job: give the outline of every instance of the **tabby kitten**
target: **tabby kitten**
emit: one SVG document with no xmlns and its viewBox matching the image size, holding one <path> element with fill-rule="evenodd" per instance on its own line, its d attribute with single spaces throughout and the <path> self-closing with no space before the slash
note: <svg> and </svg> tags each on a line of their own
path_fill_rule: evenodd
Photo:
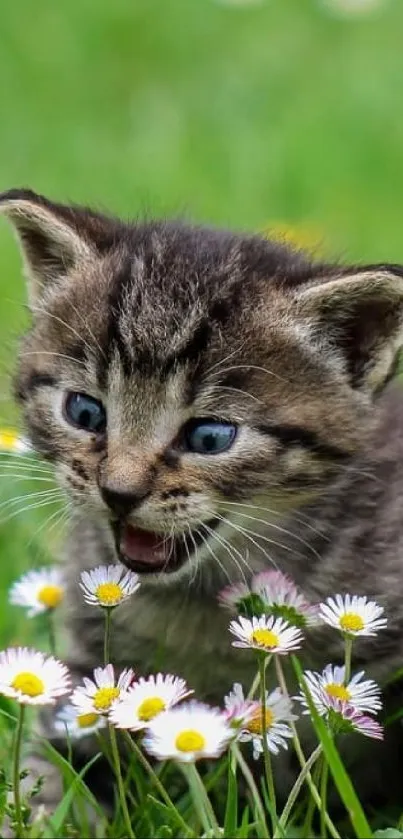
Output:
<svg viewBox="0 0 403 839">
<path fill-rule="evenodd" d="M 172 222 L 125 223 L 80 207 L 59 205 L 28 190 L 13 190 L 0 196 L 0 206 L 19 235 L 26 269 L 32 325 L 23 342 L 14 387 L 33 447 L 54 466 L 56 477 L 74 506 L 64 550 L 66 571 L 70 580 L 66 627 L 70 635 L 71 667 L 78 679 L 102 661 L 103 620 L 99 611 L 84 605 L 76 583 L 80 570 L 119 560 L 142 576 L 140 593 L 115 612 L 112 657 L 118 667 L 133 666 L 140 675 L 159 668 L 185 677 L 199 697 L 218 702 L 236 679 L 248 685 L 253 675 L 253 657 L 231 647 L 227 615 L 217 606 L 217 592 L 229 581 L 246 579 L 255 571 L 274 566 L 290 574 L 312 601 L 343 591 L 369 595 L 385 606 L 389 627 L 378 636 L 356 643 L 356 664 L 381 681 L 402 665 L 403 639 L 403 471 L 402 394 L 389 384 L 403 338 L 403 270 L 394 264 L 346 267 L 318 263 L 284 245 L 255 236 L 240 235 Z M 383 745 L 357 742 L 362 754 L 347 753 L 354 780 L 373 797 L 386 789 L 397 797 L 399 740 L 392 728 Z M 306 663 L 319 668 L 343 655 L 334 633 L 312 632 L 305 653 Z M 49 781 L 44 792 L 50 800 L 58 795 Z M 46 734 L 56 737 L 49 719 Z M 376 757 L 363 760 L 363 749 Z"/>
</svg>

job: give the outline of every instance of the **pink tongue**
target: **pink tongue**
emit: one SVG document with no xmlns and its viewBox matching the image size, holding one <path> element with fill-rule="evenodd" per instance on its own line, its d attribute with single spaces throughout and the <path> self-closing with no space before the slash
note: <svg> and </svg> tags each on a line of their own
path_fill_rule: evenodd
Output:
<svg viewBox="0 0 403 839">
<path fill-rule="evenodd" d="M 166 551 L 163 542 L 163 535 L 132 527 L 131 525 L 125 525 L 122 531 L 120 545 L 121 552 L 131 560 L 151 565 L 159 565 L 166 560 Z"/>
</svg>

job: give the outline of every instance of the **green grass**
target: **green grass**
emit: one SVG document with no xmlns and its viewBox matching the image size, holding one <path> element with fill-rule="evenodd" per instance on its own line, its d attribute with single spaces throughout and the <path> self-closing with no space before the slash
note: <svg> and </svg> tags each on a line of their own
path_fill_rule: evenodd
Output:
<svg viewBox="0 0 403 839">
<path fill-rule="evenodd" d="M 403 261 L 401 228 L 403 115 L 401 104 L 403 5 L 399 0 L 389 0 L 380 12 L 347 21 L 326 15 L 318 0 L 273 0 L 241 8 L 203 0 L 35 0 L 16 0 L 2 5 L 0 36 L 0 69 L 2 112 L 0 136 L 0 189 L 24 184 L 62 200 L 83 201 L 130 216 L 146 214 L 184 214 L 193 219 L 255 230 L 277 222 L 308 225 L 321 237 L 325 253 L 346 259 Z M 0 525 L 0 645 L 32 639 L 32 627 L 7 602 L 7 588 L 23 569 L 42 562 L 50 549 L 46 529 L 35 535 L 43 518 L 31 511 Z M 0 225 L 0 420 L 7 425 L 18 421 L 8 395 L 17 338 L 27 320 L 18 252 L 9 229 Z M 4 477 L 0 468 L 0 502 L 28 488 Z"/>
</svg>

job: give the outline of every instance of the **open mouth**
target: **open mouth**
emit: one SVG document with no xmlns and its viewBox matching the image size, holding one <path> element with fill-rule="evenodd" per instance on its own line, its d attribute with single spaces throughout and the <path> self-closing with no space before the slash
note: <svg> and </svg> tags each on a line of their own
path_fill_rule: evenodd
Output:
<svg viewBox="0 0 403 839">
<path fill-rule="evenodd" d="M 177 570 L 189 560 L 199 546 L 201 546 L 208 537 L 208 529 L 216 529 L 219 523 L 219 518 L 213 518 L 206 522 L 206 530 L 202 524 L 198 525 L 197 531 L 188 531 L 184 533 L 170 536 L 134 527 L 123 521 L 114 522 L 112 526 L 115 539 L 116 548 L 120 561 L 133 571 L 140 574 L 171 573 Z"/>
</svg>

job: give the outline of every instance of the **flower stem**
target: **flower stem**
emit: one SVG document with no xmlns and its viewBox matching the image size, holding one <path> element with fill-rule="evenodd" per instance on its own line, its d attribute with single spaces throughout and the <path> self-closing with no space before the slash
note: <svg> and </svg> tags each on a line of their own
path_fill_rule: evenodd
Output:
<svg viewBox="0 0 403 839">
<path fill-rule="evenodd" d="M 262 740 L 266 781 L 270 800 L 272 807 L 271 816 L 273 832 L 274 834 L 277 820 L 276 813 L 276 794 L 270 757 L 267 740 L 267 735 L 268 723 L 266 711 L 266 666 L 264 654 L 259 654 L 260 690 L 262 725 Z"/>
<path fill-rule="evenodd" d="M 258 669 L 247 696 L 247 699 L 253 699 L 254 696 L 259 686 L 260 682 L 260 670 Z M 265 670 L 268 666 L 273 655 L 267 655 L 265 659 Z"/>
<path fill-rule="evenodd" d="M 20 762 L 21 748 L 25 711 L 25 707 L 22 703 L 19 707 L 19 715 L 15 732 L 13 754 L 13 787 L 16 827 L 16 835 L 17 839 L 24 839 L 25 835 L 25 831 L 22 812 L 20 786 Z"/>
<path fill-rule="evenodd" d="M 320 743 L 306 761 L 305 766 L 301 770 L 290 792 L 280 818 L 278 826 L 273 836 L 273 839 L 277 839 L 287 827 L 287 823 L 292 811 L 295 802 L 306 779 L 307 773 L 309 772 L 320 756 L 322 752 L 322 747 Z"/>
<path fill-rule="evenodd" d="M 345 635 L 345 683 L 348 684 L 351 678 L 351 665 L 352 651 L 353 639 L 349 635 Z"/>
<path fill-rule="evenodd" d="M 54 623 L 54 610 L 49 609 L 47 612 L 48 636 L 49 640 L 49 645 L 50 651 L 53 657 L 57 657 L 56 640 L 55 630 Z"/>
<path fill-rule="evenodd" d="M 135 839 L 135 835 L 132 828 L 130 817 L 128 810 L 121 768 L 119 753 L 117 744 L 116 733 L 112 725 L 110 723 L 109 728 L 110 741 L 115 773 L 118 787 L 119 796 L 127 833 L 130 839 Z"/>
<path fill-rule="evenodd" d="M 293 733 L 293 745 L 302 769 L 305 767 L 307 762 L 303 752 L 296 727 L 294 722 L 290 721 L 290 726 Z M 314 782 L 310 771 L 306 771 L 306 782 L 309 788 L 311 795 L 320 813 L 323 808 L 320 795 Z M 287 686 L 279 657 L 276 657 L 276 669 L 278 681 L 284 695 L 289 698 Z M 327 812 L 324 812 L 324 818 L 326 826 L 333 839 L 341 839 L 340 835 L 330 818 Z"/>
<path fill-rule="evenodd" d="M 321 774 L 321 798 L 322 804 L 320 816 L 320 836 L 326 839 L 327 833 L 326 829 L 325 816 L 327 804 L 328 771 L 328 764 L 324 756 Z"/>
<path fill-rule="evenodd" d="M 105 667 L 109 662 L 110 660 L 110 641 L 111 619 L 111 614 L 112 610 L 109 608 L 105 608 L 105 619 L 104 642 L 104 663 Z"/>
<path fill-rule="evenodd" d="M 263 805 L 261 799 L 260 794 L 251 771 L 243 756 L 239 747 L 237 744 L 233 744 L 232 748 L 241 771 L 244 776 L 245 780 L 249 787 L 256 807 L 256 811 L 259 816 L 260 822 L 259 828 L 260 832 L 259 835 L 263 839 L 267 839 L 270 835 L 268 829 Z"/>
<path fill-rule="evenodd" d="M 184 832 L 184 836 L 193 836 L 194 834 L 186 823 L 161 782 L 158 776 L 136 742 L 127 731 L 124 731 L 124 736 L 129 747 L 135 754 L 137 758 L 149 776 L 159 793 L 162 799 L 174 816 Z"/>
<path fill-rule="evenodd" d="M 204 831 L 211 835 L 217 839 L 221 836 L 221 831 L 216 818 L 215 814 L 201 778 L 194 763 L 182 763 L 181 768 L 188 782 L 192 797 L 199 814 Z"/>
</svg>

